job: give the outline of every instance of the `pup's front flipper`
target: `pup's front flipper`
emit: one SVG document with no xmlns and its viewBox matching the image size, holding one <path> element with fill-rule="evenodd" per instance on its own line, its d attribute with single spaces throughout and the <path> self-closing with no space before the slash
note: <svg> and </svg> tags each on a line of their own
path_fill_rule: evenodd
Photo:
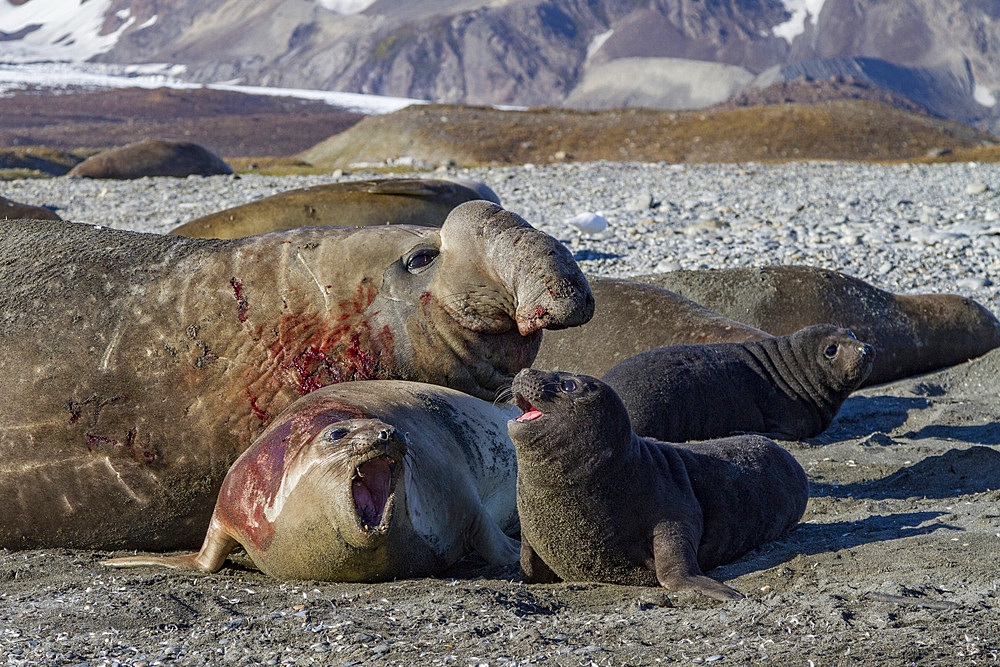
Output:
<svg viewBox="0 0 1000 667">
<path fill-rule="evenodd" d="M 698 565 L 694 547 L 682 536 L 668 532 L 660 532 L 653 537 L 653 547 L 654 565 L 657 579 L 661 586 L 669 590 L 693 590 L 717 600 L 726 601 L 742 599 L 743 595 L 735 590 L 702 574 Z"/>
</svg>

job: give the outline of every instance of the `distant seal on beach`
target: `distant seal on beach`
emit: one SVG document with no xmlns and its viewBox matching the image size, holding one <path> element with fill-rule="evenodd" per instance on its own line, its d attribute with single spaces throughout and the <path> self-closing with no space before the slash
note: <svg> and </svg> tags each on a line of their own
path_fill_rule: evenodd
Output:
<svg viewBox="0 0 1000 667">
<path fill-rule="evenodd" d="M 232 169 L 219 157 L 200 145 L 189 142 L 149 139 L 104 151 L 88 158 L 75 166 L 68 172 L 67 176 L 101 179 L 135 179 L 145 177 L 185 177 L 191 175 L 207 176 L 233 174 Z"/>
<path fill-rule="evenodd" d="M 104 563 L 118 567 L 155 565 L 212 572 L 219 571 L 228 555 L 239 543 L 261 571 L 275 578 L 340 581 L 378 581 L 436 575 L 473 550 L 490 563 L 507 564 L 518 561 L 518 542 L 507 535 L 519 532 L 515 499 L 516 461 L 505 422 L 519 413 L 512 405 L 498 406 L 444 387 L 401 381 L 376 380 L 327 386 L 299 399 L 272 421 L 263 434 L 237 460 L 226 475 L 200 552 L 181 556 L 141 556 L 113 559 Z"/>
<path fill-rule="evenodd" d="M 23 219 L 56 220 L 62 219 L 54 212 L 47 208 L 17 202 L 0 196 L 0 219 L 4 220 Z"/>
<path fill-rule="evenodd" d="M 850 331 L 830 325 L 813 325 L 790 335 L 742 343 L 668 346 L 638 354 L 619 363 L 600 379 L 613 388 L 627 409 L 633 430 L 640 435 L 670 442 L 717 438 L 739 433 L 755 433 L 778 439 L 796 440 L 815 436 L 827 429 L 848 396 L 870 373 L 875 355 L 873 347 L 856 339 Z"/>
<path fill-rule="evenodd" d="M 668 345 L 698 344 L 758 340 L 771 337 L 769 333 L 725 317 L 673 292 L 651 285 L 629 280 L 590 276 L 588 280 L 596 302 L 594 317 L 586 324 L 577 328 L 546 332 L 533 366 L 542 369 L 578 372 L 600 376 L 625 359 L 639 353 Z"/>
<path fill-rule="evenodd" d="M 172 230 L 170 234 L 200 238 L 239 238 L 287 228 L 318 225 L 363 226 L 393 224 L 409 224 L 440 227 L 451 210 L 463 202 L 479 199 L 500 203 L 495 193 L 485 184 L 473 181 L 410 178 L 406 179 L 377 179 L 326 184 L 291 190 L 194 219 Z"/>
<path fill-rule="evenodd" d="M 799 265 L 761 267 L 670 272 L 640 276 L 633 278 L 676 292 L 724 316 L 777 335 L 788 334 L 811 324 L 828 323 L 852 330 L 859 339 L 871 344 L 878 351 L 874 367 L 865 385 L 879 384 L 961 363 L 1000 346 L 1000 320 L 972 299 L 954 294 L 895 295 L 856 278 L 835 271 Z"/>
<path fill-rule="evenodd" d="M 221 481 L 231 464 L 274 417 L 299 397 L 328 384 L 361 379 L 402 379 L 442 384 L 491 401 L 533 359 L 544 327 L 577 325 L 588 320 L 594 305 L 585 279 L 567 250 L 557 241 L 495 204 L 476 200 L 456 207 L 440 229 L 411 226 L 350 228 L 312 227 L 229 241 L 142 234 L 63 222 L 25 221 L 0 222 L 0 399 L 0 507 L 0 547 L 191 548 L 201 543 Z"/>
<path fill-rule="evenodd" d="M 507 425 L 517 453 L 517 504 L 521 526 L 521 566 L 529 582 L 598 581 L 630 585 L 661 586 L 670 590 L 694 590 L 719 600 L 742 598 L 740 593 L 703 575 L 703 571 L 732 561 L 793 527 L 803 515 L 809 494 L 806 473 L 790 454 L 763 436 L 749 435 L 678 445 L 638 437 L 632 430 L 625 407 L 610 386 L 592 377 L 527 369 L 515 376 L 511 391 L 523 414 Z"/>
</svg>

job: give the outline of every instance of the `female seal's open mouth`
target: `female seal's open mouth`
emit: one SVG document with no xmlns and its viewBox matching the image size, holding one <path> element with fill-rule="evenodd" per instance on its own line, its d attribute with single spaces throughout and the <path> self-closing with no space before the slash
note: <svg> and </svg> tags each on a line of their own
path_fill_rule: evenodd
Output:
<svg viewBox="0 0 1000 667">
<path fill-rule="evenodd" d="M 514 420 L 518 422 L 529 422 L 542 416 L 542 411 L 536 408 L 526 399 L 522 395 L 518 394 L 516 397 L 516 406 L 522 411 L 522 415 Z"/>
<path fill-rule="evenodd" d="M 382 455 L 372 458 L 358 466 L 352 481 L 352 490 L 357 516 L 361 525 L 366 531 L 380 526 L 386 506 L 393 491 L 393 470 L 394 462 L 390 457 Z"/>
</svg>

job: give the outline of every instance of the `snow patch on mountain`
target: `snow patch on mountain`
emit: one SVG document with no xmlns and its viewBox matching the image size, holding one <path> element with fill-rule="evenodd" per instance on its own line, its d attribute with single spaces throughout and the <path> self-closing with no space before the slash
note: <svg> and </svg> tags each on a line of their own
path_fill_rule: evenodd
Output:
<svg viewBox="0 0 1000 667">
<path fill-rule="evenodd" d="M 362 12 L 375 2 L 375 0 L 319 0 L 320 5 L 329 10 L 339 14 L 354 14 Z"/>
<path fill-rule="evenodd" d="M 775 36 L 784 38 L 790 45 L 796 37 L 804 32 L 807 18 L 815 25 L 817 19 L 824 4 L 825 0 L 781 0 L 788 12 L 792 15 L 789 20 L 773 27 L 772 32 Z"/>
<path fill-rule="evenodd" d="M 366 114 L 390 113 L 413 104 L 423 104 L 427 101 L 407 98 L 304 89 L 275 88 L 243 85 L 190 83 L 174 78 L 184 73 L 185 66 L 161 64 L 118 65 L 91 63 L 43 62 L 14 64 L 0 62 L 0 96 L 32 86 L 56 90 L 123 88 L 127 87 L 192 89 L 202 87 L 256 95 L 271 95 L 323 101 L 331 105 Z"/>
<path fill-rule="evenodd" d="M 980 84 L 976 83 L 973 90 L 973 95 L 976 102 L 980 105 L 986 107 L 992 107 L 996 105 L 997 101 L 994 93 Z"/>
<path fill-rule="evenodd" d="M 608 31 L 595 35 L 591 40 L 588 46 L 587 53 L 587 59 L 589 60 L 594 54 L 598 52 L 603 45 L 613 34 L 615 30 L 608 30 Z"/>
<path fill-rule="evenodd" d="M 136 21 L 127 8 L 115 14 L 123 22 L 115 31 L 102 35 L 101 31 L 112 0 L 43 0 L 15 6 L 5 2 L 0 7 L 0 31 L 10 34 L 26 31 L 25 35 L 19 40 L 0 41 L 0 62 L 25 62 L 42 59 L 53 61 L 83 61 L 93 56 L 110 50 L 117 42 L 122 33 Z"/>
</svg>

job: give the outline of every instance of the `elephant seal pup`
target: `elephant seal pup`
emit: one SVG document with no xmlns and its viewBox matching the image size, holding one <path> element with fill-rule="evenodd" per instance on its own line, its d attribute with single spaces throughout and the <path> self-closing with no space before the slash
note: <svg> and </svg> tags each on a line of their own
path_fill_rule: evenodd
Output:
<svg viewBox="0 0 1000 667">
<path fill-rule="evenodd" d="M 0 459 L 0 548 L 126 548 L 152 550 L 191 548 L 201 544 L 221 482 L 230 465 L 281 410 L 318 387 L 350 380 L 393 379 L 431 382 L 491 400 L 535 356 L 543 327 L 575 325 L 587 321 L 594 308 L 586 281 L 567 250 L 557 241 L 492 203 L 476 200 L 458 206 L 441 227 L 312 227 L 229 241 L 131 233 L 78 224 L 37 221 L 0 222 Z"/>
<path fill-rule="evenodd" d="M 221 158 L 198 144 L 187 142 L 153 139 L 148 139 L 101 152 L 88 158 L 71 169 L 66 176 L 102 179 L 136 179 L 144 177 L 176 177 L 181 178 L 191 175 L 207 176 L 233 174 L 232 169 Z"/>
<path fill-rule="evenodd" d="M 504 533 L 518 533 L 515 497 L 516 464 L 514 450 L 506 431 L 506 421 L 519 413 L 513 406 L 500 407 L 450 389 L 420 383 L 380 380 L 327 386 L 300 399 L 272 421 L 263 434 L 237 460 L 226 475 L 200 552 L 168 557 L 142 556 L 113 559 L 104 564 L 119 567 L 155 565 L 212 572 L 220 570 L 227 556 L 239 543 L 262 571 L 275 578 L 365 582 L 438 575 L 473 549 L 490 563 L 507 564 L 518 561 L 518 543 Z"/>
<path fill-rule="evenodd" d="M 647 284 L 626 280 L 590 276 L 588 280 L 596 303 L 594 317 L 584 326 L 545 333 L 533 366 L 542 369 L 578 372 L 600 376 L 625 359 L 641 352 L 669 345 L 696 344 L 758 340 L 770 337 L 769 333 L 725 317 L 673 292 Z"/>
<path fill-rule="evenodd" d="M 172 230 L 170 234 L 200 238 L 239 238 L 289 228 L 319 225 L 361 226 L 395 224 L 409 224 L 440 227 L 452 209 L 463 202 L 479 199 L 500 203 L 495 193 L 486 185 L 478 182 L 412 178 L 408 179 L 378 179 L 327 184 L 291 190 L 194 219 Z"/>
<path fill-rule="evenodd" d="M 794 526 L 805 511 L 809 488 L 804 471 L 790 454 L 763 436 L 747 435 L 677 446 L 634 435 L 623 403 L 607 384 L 588 376 L 526 369 L 515 376 L 511 391 L 523 414 L 507 425 L 517 453 L 517 504 L 521 525 L 521 565 L 529 582 L 580 580 L 663 587 L 672 590 L 691 589 L 720 600 L 741 598 L 738 592 L 703 575 L 703 571 L 730 562 Z"/>
<path fill-rule="evenodd" d="M 828 323 L 849 329 L 877 350 L 877 358 L 866 385 L 879 384 L 927 372 L 966 361 L 1000 346 L 1000 323 L 996 316 L 971 299 L 953 294 L 897 295 L 845 274 L 809 266 L 790 265 L 763 267 L 670 272 L 633 278 L 679 293 L 724 316 L 777 335 L 786 335 L 811 324 Z"/>
<path fill-rule="evenodd" d="M 873 347 L 857 340 L 850 331 L 830 325 L 813 325 L 790 335 L 743 343 L 670 346 L 645 352 L 622 361 L 600 379 L 613 388 L 627 408 L 633 430 L 642 436 L 673 442 L 717 438 L 739 433 L 754 433 L 785 440 L 796 440 L 815 436 L 827 429 L 849 394 L 870 374 L 875 354 Z"/>
</svg>

